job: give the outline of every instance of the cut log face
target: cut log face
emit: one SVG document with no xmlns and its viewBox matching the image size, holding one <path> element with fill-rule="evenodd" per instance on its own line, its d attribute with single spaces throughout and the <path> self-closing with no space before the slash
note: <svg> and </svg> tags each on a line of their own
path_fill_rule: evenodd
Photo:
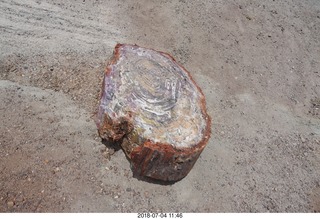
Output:
<svg viewBox="0 0 320 219">
<path fill-rule="evenodd" d="M 115 47 L 114 56 L 109 64 L 104 78 L 103 87 L 97 118 L 97 126 L 101 138 L 120 143 L 129 160 L 135 173 L 140 175 L 166 181 L 174 181 L 179 180 L 188 174 L 204 148 L 210 136 L 210 118 L 206 112 L 205 98 L 201 90 L 196 84 L 189 73 L 168 54 L 134 45 L 119 44 Z"/>
</svg>

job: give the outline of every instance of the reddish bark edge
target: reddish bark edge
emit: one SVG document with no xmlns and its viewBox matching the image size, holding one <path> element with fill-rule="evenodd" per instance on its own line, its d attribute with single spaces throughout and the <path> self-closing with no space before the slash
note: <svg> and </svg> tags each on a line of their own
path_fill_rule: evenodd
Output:
<svg viewBox="0 0 320 219">
<path fill-rule="evenodd" d="M 135 147 L 130 154 L 130 158 L 135 174 L 148 177 L 155 179 L 166 181 L 177 181 L 185 177 L 190 171 L 194 165 L 204 148 L 204 144 L 202 147 L 183 149 L 176 149 L 171 145 L 159 143 L 155 143 L 149 140 L 138 147 Z"/>
<path fill-rule="evenodd" d="M 185 148 L 178 148 L 173 146 L 173 145 L 155 142 L 149 139 L 148 139 L 141 145 L 133 148 L 131 152 L 125 151 L 125 153 L 128 157 L 131 163 L 134 172 L 138 175 L 166 181 L 177 181 L 185 177 L 191 170 L 209 140 L 211 133 L 211 118 L 206 111 L 206 102 L 204 94 L 191 75 L 185 68 L 178 63 L 176 61 L 170 54 L 163 52 L 157 51 L 153 49 L 148 49 L 159 53 L 170 59 L 176 64 L 185 72 L 196 87 L 200 94 L 200 106 L 202 114 L 206 122 L 206 126 L 203 132 L 203 138 L 198 144 Z M 113 56 L 108 65 L 106 70 L 105 77 L 111 73 L 112 69 L 112 65 L 116 64 L 120 56 L 120 48 L 124 46 L 129 46 L 138 48 L 140 46 L 129 44 L 118 44 L 115 47 Z M 103 96 L 103 91 L 105 84 L 103 79 L 103 87 L 101 95 L 101 99 Z M 97 124 L 99 130 L 101 126 Z M 145 48 L 144 46 L 139 48 Z"/>
</svg>

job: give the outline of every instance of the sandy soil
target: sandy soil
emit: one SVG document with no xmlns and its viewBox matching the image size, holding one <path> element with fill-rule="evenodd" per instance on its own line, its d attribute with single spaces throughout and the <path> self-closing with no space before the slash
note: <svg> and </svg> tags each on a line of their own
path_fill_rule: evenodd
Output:
<svg viewBox="0 0 320 219">
<path fill-rule="evenodd" d="M 0 212 L 239 212 L 320 212 L 320 10 L 319 0 L 251 1 L 247 0 L 233 1 L 191 1 L 143 0 L 139 1 L 119 0 L 102 1 L 98 0 L 69 1 L 55 0 L 0 0 L 0 182 Z M 167 185 L 148 182 L 134 178 L 128 161 L 121 150 L 115 151 L 101 143 L 93 119 L 97 106 L 103 72 L 117 42 L 132 43 L 170 53 L 190 71 L 206 96 L 208 112 L 212 118 L 212 136 L 209 143 L 189 175 L 179 182 Z"/>
</svg>

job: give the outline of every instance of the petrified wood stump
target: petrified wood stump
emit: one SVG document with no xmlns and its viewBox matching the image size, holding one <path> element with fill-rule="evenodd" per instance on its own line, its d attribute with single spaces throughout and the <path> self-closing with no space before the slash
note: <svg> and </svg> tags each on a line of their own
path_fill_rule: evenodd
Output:
<svg viewBox="0 0 320 219">
<path fill-rule="evenodd" d="M 207 114 L 204 95 L 192 78 L 190 74 L 169 55 L 165 53 L 133 45 L 119 44 L 115 47 L 114 56 L 107 68 L 103 83 L 103 89 L 97 117 L 97 125 L 100 137 L 121 144 L 122 148 L 131 162 L 132 168 L 135 173 L 143 176 L 166 181 L 175 181 L 183 178 L 188 174 L 204 148 L 210 136 L 210 118 Z"/>
</svg>

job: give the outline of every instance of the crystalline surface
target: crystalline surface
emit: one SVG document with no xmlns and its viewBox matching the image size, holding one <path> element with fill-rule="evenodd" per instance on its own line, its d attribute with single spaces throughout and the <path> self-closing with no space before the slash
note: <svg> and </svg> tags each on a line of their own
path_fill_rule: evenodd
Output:
<svg viewBox="0 0 320 219">
<path fill-rule="evenodd" d="M 98 125 L 103 123 L 106 115 L 115 121 L 119 118 L 126 117 L 130 114 L 134 130 L 142 139 L 147 139 L 172 145 L 177 148 L 190 147 L 196 145 L 202 140 L 206 126 L 204 99 L 203 95 L 189 75 L 186 70 L 181 67 L 167 54 L 144 48 L 132 45 L 121 45 L 118 49 L 117 53 L 109 66 L 105 77 L 102 97 L 99 108 L 98 117 Z"/>
</svg>

